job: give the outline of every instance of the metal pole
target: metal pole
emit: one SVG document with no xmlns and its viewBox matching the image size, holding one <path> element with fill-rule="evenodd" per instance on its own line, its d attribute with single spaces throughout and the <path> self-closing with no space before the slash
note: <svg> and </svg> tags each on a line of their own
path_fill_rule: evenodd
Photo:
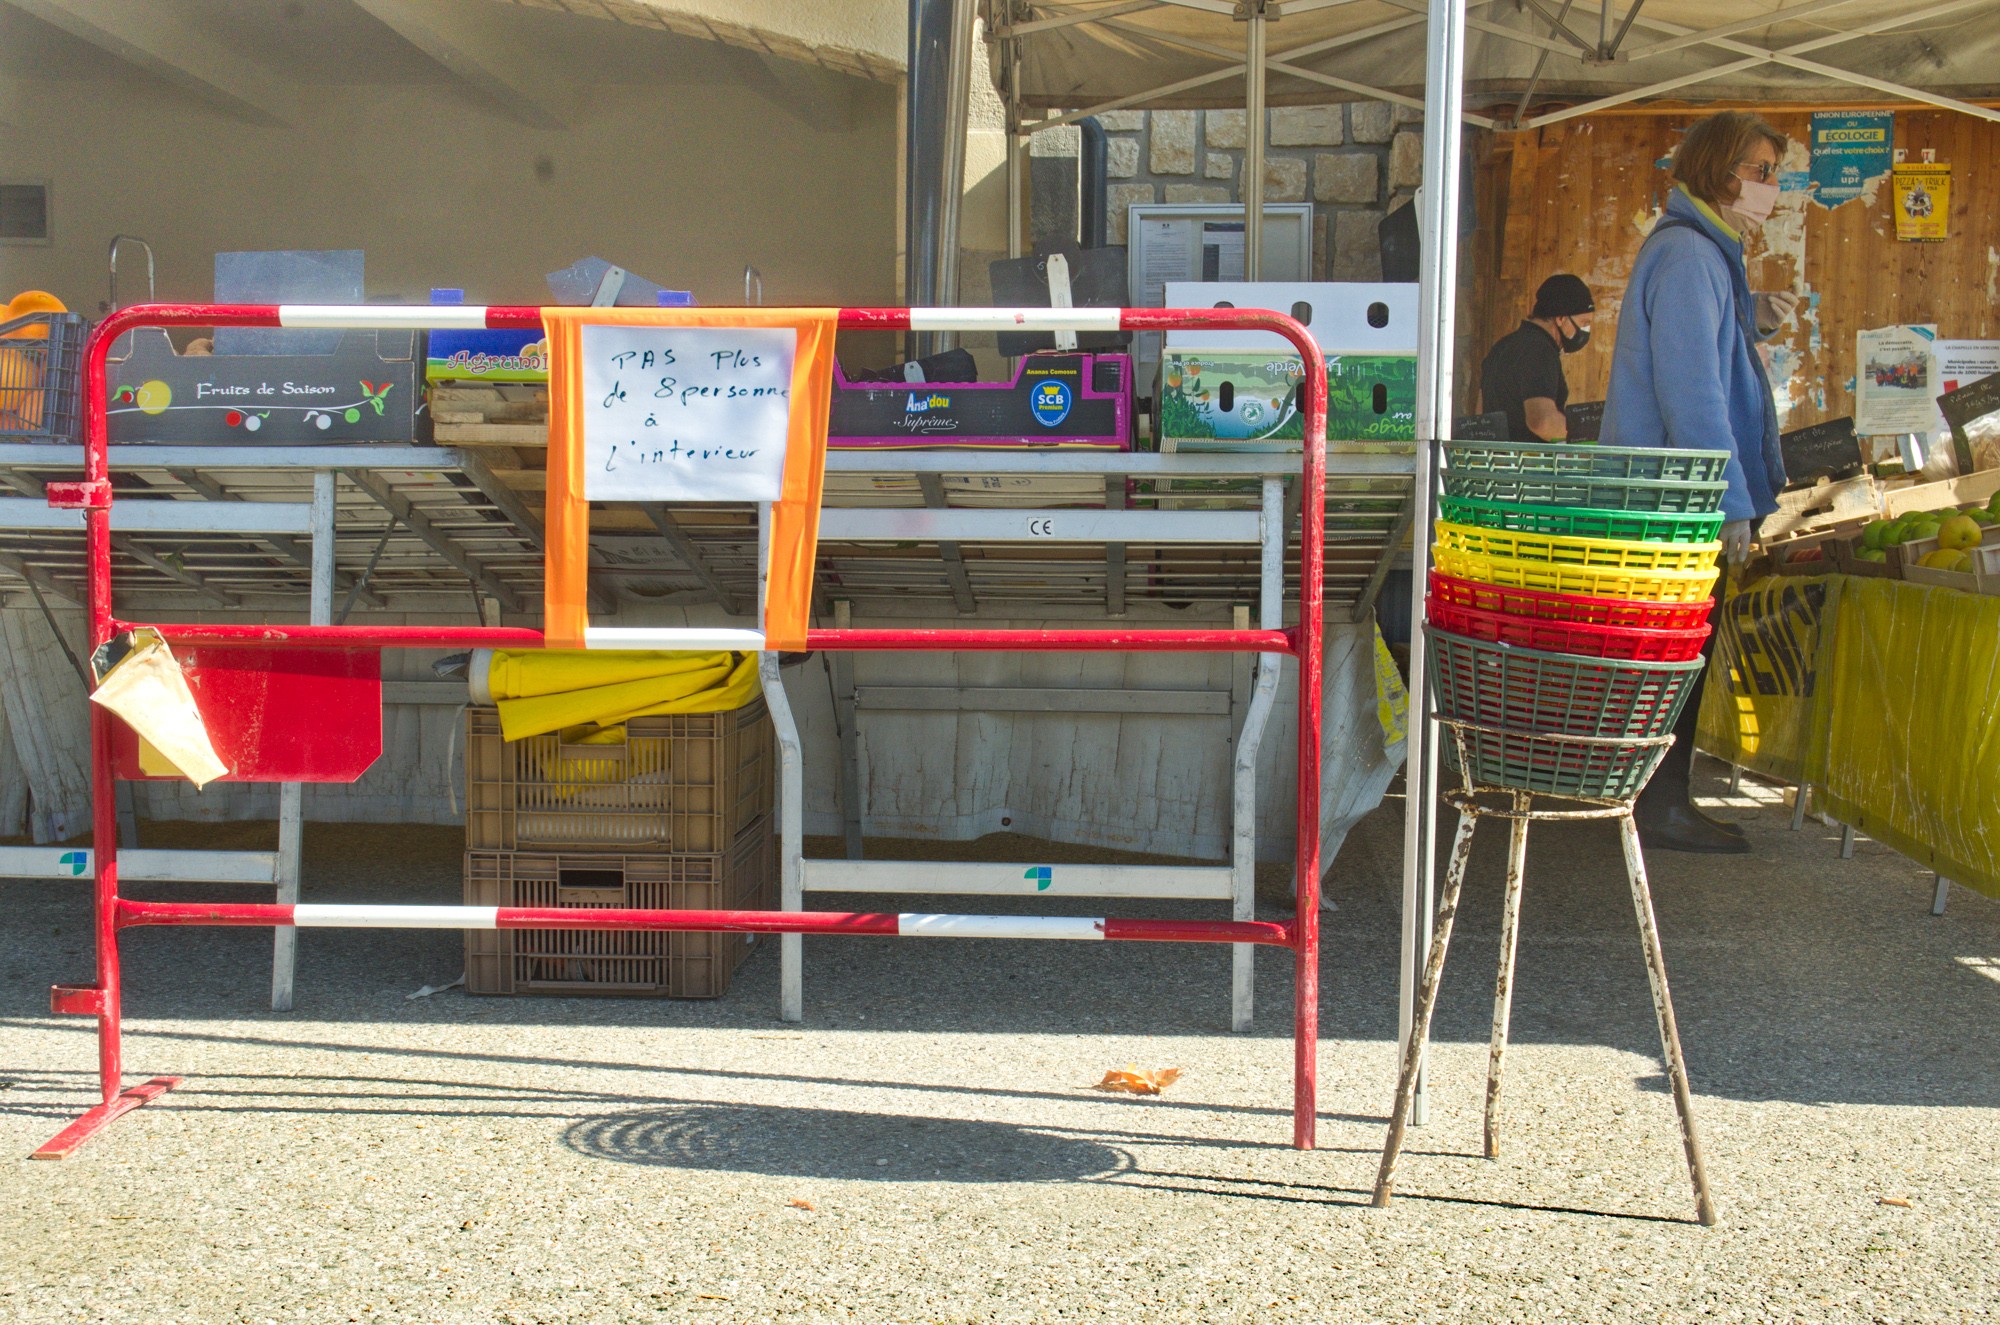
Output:
<svg viewBox="0 0 2000 1325">
<path fill-rule="evenodd" d="M 1241 193 L 1244 205 L 1244 280 L 1261 280 L 1266 136 L 1266 21 L 1261 0 L 1253 0 L 1246 24 L 1246 148 Z"/>
<path fill-rule="evenodd" d="M 935 243 L 936 274 L 934 289 L 939 306 L 954 306 L 959 302 L 960 226 L 964 188 L 965 158 L 969 112 L 974 0 L 952 0 L 940 169 L 942 174 L 938 232 Z M 930 354 L 952 348 L 959 340 L 958 332 L 944 331 L 931 333 Z"/>
<path fill-rule="evenodd" d="M 1026 155 L 1026 136 L 1021 133 L 1018 97 L 1020 70 L 1019 39 L 1010 38 L 1005 42 L 1007 78 L 1004 100 L 1006 127 L 1006 195 L 1009 259 L 1017 259 L 1023 255 L 1024 239 L 1024 202 L 1023 173 Z"/>
<path fill-rule="evenodd" d="M 1448 435 L 1453 409 L 1452 373 L 1455 344 L 1456 237 L 1466 12 L 1462 0 L 1429 0 L 1423 181 L 1419 215 L 1421 260 L 1416 448 L 1413 496 L 1409 730 L 1405 776 L 1406 804 L 1402 949 L 1399 1009 L 1399 1041 L 1407 1051 L 1413 1033 L 1420 960 L 1427 945 L 1435 891 L 1436 731 L 1429 717 L 1423 620 L 1435 478 L 1431 468 L 1435 442 Z M 1427 1085 L 1420 1060 L 1411 1118 L 1418 1126 L 1427 1121 Z"/>
<path fill-rule="evenodd" d="M 335 564 L 335 473 L 327 469 L 314 472 L 311 508 L 311 551 L 309 611 L 311 625 L 331 625 Z M 297 904 L 301 894 L 303 835 L 303 785 L 289 782 L 280 787 L 277 904 Z M 272 1010 L 280 1012 L 292 1011 L 295 983 L 297 930 L 283 925 L 273 930 Z"/>
</svg>

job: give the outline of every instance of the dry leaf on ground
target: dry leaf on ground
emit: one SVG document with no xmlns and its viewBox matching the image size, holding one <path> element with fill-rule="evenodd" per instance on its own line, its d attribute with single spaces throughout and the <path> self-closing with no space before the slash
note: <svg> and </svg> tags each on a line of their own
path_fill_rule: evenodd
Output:
<svg viewBox="0 0 2000 1325">
<path fill-rule="evenodd" d="M 1146 1072 L 1129 1063 L 1125 1069 L 1107 1071 L 1103 1079 L 1094 1088 L 1098 1090 L 1146 1095 L 1156 1095 L 1175 1082 L 1183 1072 L 1181 1068 L 1167 1068 Z"/>
<path fill-rule="evenodd" d="M 788 1201 L 788 1207 L 810 1211 L 816 1211 L 816 1205 L 808 1199 L 795 1197 Z"/>
<path fill-rule="evenodd" d="M 1912 1202 L 1906 1198 L 1894 1197 L 1881 1197 L 1877 1199 L 1879 1205 L 1907 1208 L 1912 1208 Z"/>
</svg>

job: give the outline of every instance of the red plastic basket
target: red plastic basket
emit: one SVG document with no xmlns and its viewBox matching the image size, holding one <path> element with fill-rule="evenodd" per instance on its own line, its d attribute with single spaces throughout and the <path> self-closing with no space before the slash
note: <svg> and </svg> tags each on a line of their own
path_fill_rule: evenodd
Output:
<svg viewBox="0 0 2000 1325">
<path fill-rule="evenodd" d="M 1706 599 L 1691 603 L 1661 603 L 1624 599 L 1601 598 L 1480 583 L 1445 575 L 1434 570 L 1429 573 L 1430 603 L 1505 615 L 1596 626 L 1648 630 L 1690 630 L 1707 624 L 1712 601 Z"/>
<path fill-rule="evenodd" d="M 1636 661 L 1677 662 L 1697 658 L 1711 630 L 1707 624 L 1692 628 L 1668 629 L 1604 625 L 1520 615 L 1461 606 L 1440 600 L 1434 593 L 1426 603 L 1429 623 L 1448 633 L 1489 642 L 1512 644 L 1548 652 Z"/>
</svg>

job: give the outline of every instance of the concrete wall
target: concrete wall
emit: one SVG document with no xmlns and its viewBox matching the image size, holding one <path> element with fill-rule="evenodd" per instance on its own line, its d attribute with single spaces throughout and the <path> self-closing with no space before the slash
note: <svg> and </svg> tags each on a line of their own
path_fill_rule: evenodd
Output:
<svg viewBox="0 0 2000 1325">
<path fill-rule="evenodd" d="M 543 274 L 593 253 L 670 286 L 692 288 L 703 303 L 740 301 L 745 263 L 762 269 L 767 301 L 887 303 L 894 295 L 895 88 L 818 72 L 790 81 L 751 53 L 646 29 L 508 5 L 478 6 L 479 34 L 514 51 L 535 101 L 561 117 L 563 129 L 531 128 L 503 102 L 465 84 L 353 5 L 259 6 L 318 29 L 301 35 L 257 30 L 261 49 L 244 49 L 284 120 L 259 123 L 2 4 L 0 8 L 0 177 L 50 181 L 54 243 L 0 247 L 0 291 L 46 287 L 80 310 L 95 311 L 106 294 L 106 244 L 115 232 L 139 234 L 156 248 L 161 298 L 208 298 L 218 249 L 365 248 L 370 298 L 422 301 L 432 285 L 463 286 L 475 302 L 543 301 Z M 143 265 L 135 259 L 120 284 L 126 300 L 143 295 Z"/>
</svg>

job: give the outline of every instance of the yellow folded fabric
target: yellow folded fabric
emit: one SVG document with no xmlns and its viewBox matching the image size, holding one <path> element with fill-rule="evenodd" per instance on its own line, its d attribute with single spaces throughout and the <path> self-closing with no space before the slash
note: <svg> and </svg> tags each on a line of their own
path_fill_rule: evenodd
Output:
<svg viewBox="0 0 2000 1325">
<path fill-rule="evenodd" d="M 736 710 L 760 695 L 756 653 L 627 652 L 530 650 L 493 652 L 484 685 L 499 712 L 504 740 L 514 741 L 551 732 L 561 732 L 566 743 L 610 743 L 623 739 L 619 726 L 630 718 L 679 713 L 706 713 Z"/>
</svg>

